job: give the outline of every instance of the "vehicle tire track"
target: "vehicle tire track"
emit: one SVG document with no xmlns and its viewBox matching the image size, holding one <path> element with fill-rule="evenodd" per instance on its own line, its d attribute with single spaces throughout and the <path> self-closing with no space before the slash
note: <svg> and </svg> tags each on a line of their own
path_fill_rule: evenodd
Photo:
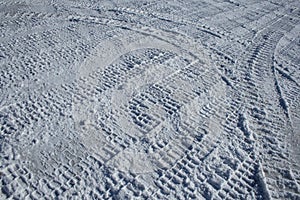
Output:
<svg viewBox="0 0 300 200">
<path fill-rule="evenodd" d="M 271 198 L 297 198 L 299 195 L 297 191 L 298 184 L 295 178 L 284 177 L 281 172 L 281 167 L 285 163 L 292 163 L 288 166 L 294 166 L 293 161 L 289 158 L 290 156 L 279 153 L 280 152 L 284 152 L 279 148 L 284 148 L 287 152 L 286 137 L 283 133 L 289 132 L 291 126 L 288 115 L 283 114 L 287 112 L 286 107 L 283 105 L 278 109 L 280 105 L 280 98 L 277 102 L 269 97 L 259 95 L 268 88 L 259 83 L 265 83 L 266 77 L 274 77 L 273 84 L 274 82 L 273 91 L 276 85 L 276 78 L 274 75 L 270 76 L 272 73 L 273 59 L 272 57 L 277 43 L 284 34 L 279 30 L 289 31 L 293 28 L 289 26 L 281 26 L 280 24 L 286 23 L 286 17 L 281 20 L 270 28 L 270 32 L 262 36 L 262 40 L 258 38 L 257 44 L 250 51 L 250 60 L 243 59 L 241 65 L 239 65 L 243 75 L 240 84 L 240 86 L 245 93 L 247 109 L 249 110 L 249 117 L 246 119 L 249 120 L 250 129 L 258 140 L 255 145 L 268 149 L 268 154 L 271 154 L 278 159 L 270 161 L 270 157 L 263 155 L 263 152 L 257 151 L 259 154 L 256 156 L 262 164 L 261 170 L 263 174 L 268 195 Z M 280 190 L 280 187 L 275 180 L 285 180 L 286 188 L 285 190 Z M 281 191 L 282 192 L 279 197 L 277 191 Z M 295 166 L 294 170 L 298 171 L 296 165 Z M 249 69 L 252 71 L 249 73 Z"/>
</svg>

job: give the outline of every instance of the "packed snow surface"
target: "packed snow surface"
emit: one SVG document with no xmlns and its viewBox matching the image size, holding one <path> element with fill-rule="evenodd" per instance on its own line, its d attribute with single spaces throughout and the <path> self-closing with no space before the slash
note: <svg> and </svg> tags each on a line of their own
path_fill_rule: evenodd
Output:
<svg viewBox="0 0 300 200">
<path fill-rule="evenodd" d="M 300 0 L 164 0 L 80 0 L 21 0 L 13 1 L 5 0 L 0 3 L 0 199 L 296 199 L 300 199 Z"/>
</svg>

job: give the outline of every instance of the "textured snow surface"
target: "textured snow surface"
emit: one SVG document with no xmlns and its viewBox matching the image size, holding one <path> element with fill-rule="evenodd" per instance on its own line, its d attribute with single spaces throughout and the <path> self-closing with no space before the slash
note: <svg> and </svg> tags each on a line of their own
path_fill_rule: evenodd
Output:
<svg viewBox="0 0 300 200">
<path fill-rule="evenodd" d="M 23 0 L 11 1 L 0 0 L 0 199 L 300 199 L 300 0 L 294 0 L 175 0 L 171 1 L 151 0 L 112 0 L 106 1 L 84 0 L 80 1 L 66 0 Z"/>
</svg>

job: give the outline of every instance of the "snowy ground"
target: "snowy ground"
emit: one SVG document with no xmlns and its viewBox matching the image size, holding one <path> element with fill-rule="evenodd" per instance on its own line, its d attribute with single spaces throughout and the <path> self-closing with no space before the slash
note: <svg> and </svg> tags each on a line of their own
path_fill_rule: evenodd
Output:
<svg viewBox="0 0 300 200">
<path fill-rule="evenodd" d="M 213 0 L 175 1 L 117 0 L 110 1 L 37 0 L 11 1 L 5 0 L 0 2 L 0 199 L 296 199 L 300 199 L 300 0 Z"/>
</svg>

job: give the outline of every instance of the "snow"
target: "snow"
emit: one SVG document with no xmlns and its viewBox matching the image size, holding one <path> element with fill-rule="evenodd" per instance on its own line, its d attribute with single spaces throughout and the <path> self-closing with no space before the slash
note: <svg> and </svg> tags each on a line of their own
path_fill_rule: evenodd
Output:
<svg viewBox="0 0 300 200">
<path fill-rule="evenodd" d="M 250 0 L 148 1 L 93 1 L 89 0 L 75 1 L 20 0 L 20 1 L 0 1 L 0 195 L 0 199 L 300 199 L 300 56 L 300 3 L 296 0 L 285 1 L 281 0 L 265 1 Z"/>
</svg>

